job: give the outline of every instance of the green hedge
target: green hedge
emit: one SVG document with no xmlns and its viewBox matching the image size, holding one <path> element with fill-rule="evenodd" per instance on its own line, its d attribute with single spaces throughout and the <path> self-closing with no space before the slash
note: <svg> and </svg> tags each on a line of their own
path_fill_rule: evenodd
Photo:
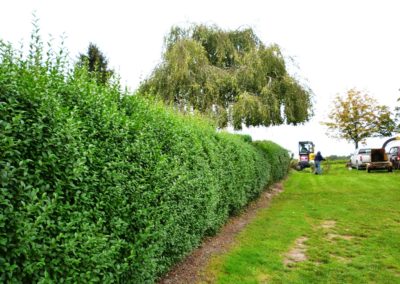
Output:
<svg viewBox="0 0 400 284">
<path fill-rule="evenodd" d="M 121 92 L 118 84 L 98 86 L 82 68 L 70 71 L 63 55 L 50 52 L 46 58 L 40 41 L 36 40 L 27 58 L 0 41 L 0 209 L 0 281 L 18 283 L 51 282 L 152 283 L 199 244 L 204 236 L 214 234 L 230 215 L 238 213 L 251 200 L 257 197 L 267 184 L 284 176 L 288 168 L 281 148 L 270 142 L 256 143 L 256 147 L 245 137 L 216 132 L 213 125 L 199 117 L 183 117 L 160 105 Z"/>
<path fill-rule="evenodd" d="M 271 167 L 272 182 L 274 182 L 283 179 L 287 174 L 290 167 L 290 157 L 288 151 L 277 144 L 273 142 L 269 141 L 257 141 L 253 143 L 257 148 L 261 149 L 267 157 L 268 163 Z"/>
</svg>

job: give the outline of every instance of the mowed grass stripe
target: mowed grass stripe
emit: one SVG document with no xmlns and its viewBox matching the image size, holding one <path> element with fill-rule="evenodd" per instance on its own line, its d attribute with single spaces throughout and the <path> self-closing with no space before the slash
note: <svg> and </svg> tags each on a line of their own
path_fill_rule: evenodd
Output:
<svg viewBox="0 0 400 284">
<path fill-rule="evenodd" d="M 400 170 L 393 173 L 380 172 L 368 173 L 364 171 L 348 170 L 342 165 L 332 165 L 328 173 L 318 176 L 306 171 L 292 173 L 284 183 L 284 191 L 276 197 L 268 208 L 261 210 L 254 221 L 238 236 L 232 250 L 224 255 L 213 258 L 207 269 L 207 274 L 213 275 L 216 283 L 400 283 Z M 289 252 L 293 251 L 301 254 L 301 242 L 304 242 L 305 260 L 286 264 Z"/>
</svg>

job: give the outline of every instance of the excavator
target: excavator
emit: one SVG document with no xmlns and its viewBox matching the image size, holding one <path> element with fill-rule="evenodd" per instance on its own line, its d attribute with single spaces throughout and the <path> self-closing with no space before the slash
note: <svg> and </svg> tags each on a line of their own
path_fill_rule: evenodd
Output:
<svg viewBox="0 0 400 284">
<path fill-rule="evenodd" d="M 312 164 L 315 156 L 314 152 L 315 150 L 315 146 L 313 142 L 311 141 L 299 141 L 299 161 L 297 165 L 297 170 L 302 170 L 305 168 L 311 167 Z"/>
</svg>

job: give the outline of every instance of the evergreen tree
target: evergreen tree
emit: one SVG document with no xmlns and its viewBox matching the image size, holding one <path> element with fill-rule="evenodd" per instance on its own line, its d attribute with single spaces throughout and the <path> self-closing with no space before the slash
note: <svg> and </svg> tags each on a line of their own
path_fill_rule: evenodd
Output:
<svg viewBox="0 0 400 284">
<path fill-rule="evenodd" d="M 115 71 L 108 69 L 108 60 L 96 45 L 90 42 L 86 54 L 79 54 L 79 60 L 77 64 L 79 66 L 87 66 L 89 72 L 92 73 L 98 83 L 102 84 L 106 84 L 112 76 Z"/>
</svg>

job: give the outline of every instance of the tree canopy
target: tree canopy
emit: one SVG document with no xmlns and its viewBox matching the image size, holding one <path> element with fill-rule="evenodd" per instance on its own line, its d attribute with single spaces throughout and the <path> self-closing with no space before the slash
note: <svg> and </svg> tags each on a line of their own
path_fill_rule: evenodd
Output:
<svg viewBox="0 0 400 284">
<path fill-rule="evenodd" d="M 198 111 L 209 115 L 217 119 L 219 126 L 224 128 L 229 122 L 237 129 L 242 128 L 242 124 L 249 126 L 264 126 L 286 124 L 296 124 L 308 121 L 312 115 L 311 91 L 287 72 L 284 58 L 278 45 L 265 46 L 250 28 L 231 31 L 225 31 L 215 26 L 194 25 L 186 29 L 178 27 L 173 27 L 165 39 L 165 49 L 161 62 L 154 70 L 150 77 L 142 83 L 139 90 L 143 94 L 157 95 L 167 102 L 172 104 L 181 111 Z"/>
<path fill-rule="evenodd" d="M 79 60 L 77 64 L 79 66 L 87 66 L 88 70 L 94 77 L 98 83 L 102 84 L 106 84 L 114 73 L 114 71 L 108 68 L 108 61 L 104 54 L 100 50 L 95 44 L 89 42 L 89 45 L 86 54 L 79 54 Z"/>
<path fill-rule="evenodd" d="M 358 148 L 360 142 L 364 142 L 366 138 L 371 137 L 386 136 L 390 136 L 395 128 L 395 122 L 388 107 L 383 105 L 379 105 L 377 101 L 371 97 L 366 93 L 362 93 L 355 89 L 350 89 L 344 97 L 343 96 L 337 95 L 333 102 L 333 106 L 329 116 L 330 121 L 321 123 L 328 127 L 328 134 L 332 137 L 344 139 L 355 144 L 355 148 Z"/>
</svg>

